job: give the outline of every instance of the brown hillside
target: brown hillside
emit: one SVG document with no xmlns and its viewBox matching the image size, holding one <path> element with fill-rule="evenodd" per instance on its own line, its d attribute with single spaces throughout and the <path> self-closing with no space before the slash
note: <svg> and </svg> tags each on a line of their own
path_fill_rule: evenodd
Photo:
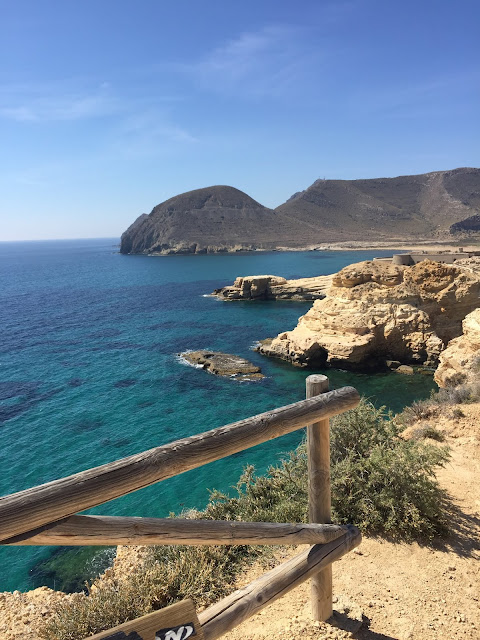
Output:
<svg viewBox="0 0 480 640">
<path fill-rule="evenodd" d="M 241 191 L 229 186 L 213 186 L 178 195 L 156 206 L 148 216 L 140 216 L 121 237 L 121 253 L 199 253 L 237 250 L 241 248 L 253 249 L 258 248 L 273 248 L 285 238 L 293 238 L 294 229 L 285 216 L 263 206 Z"/>
<path fill-rule="evenodd" d="M 342 239 L 359 237 L 359 233 L 367 232 L 371 237 L 414 236 L 419 234 L 425 236 L 448 231 L 449 226 L 475 214 L 480 206 L 480 169 L 462 168 L 449 171 L 442 171 L 419 175 L 361 180 L 319 180 L 275 210 L 295 219 L 300 223 L 304 222 L 332 234 L 338 234 Z"/>
<path fill-rule="evenodd" d="M 213 186 L 188 192 L 174 197 L 156 206 L 149 215 L 142 214 L 121 236 L 121 253 L 192 253 L 285 248 L 301 248 L 325 243 L 364 239 L 373 240 L 428 238 L 446 236 L 451 226 L 476 214 L 480 206 L 480 169 L 461 168 L 455 170 L 408 176 L 362 180 L 318 180 L 305 191 L 297 193 L 285 203 L 274 210 L 266 208 L 241 191 L 229 186 Z"/>
</svg>

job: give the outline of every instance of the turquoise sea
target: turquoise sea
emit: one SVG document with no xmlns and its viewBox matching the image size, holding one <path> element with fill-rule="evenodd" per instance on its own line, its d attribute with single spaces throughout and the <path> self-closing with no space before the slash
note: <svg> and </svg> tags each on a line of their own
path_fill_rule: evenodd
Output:
<svg viewBox="0 0 480 640">
<path fill-rule="evenodd" d="M 126 256 L 118 254 L 118 239 L 0 243 L 0 495 L 5 495 L 304 398 L 305 377 L 311 373 L 254 353 L 250 348 L 255 341 L 294 327 L 299 316 L 305 313 L 311 304 L 292 302 L 224 302 L 204 295 L 232 281 L 237 275 L 268 273 L 293 278 L 332 273 L 348 264 L 392 252 L 284 252 L 162 257 Z M 187 508 L 204 506 L 211 488 L 228 490 L 247 463 L 254 463 L 261 472 L 302 439 L 300 431 L 93 509 L 95 513 L 144 516 L 164 516 Z M 111 549 L 94 554 L 91 549 L 0 547 L 0 590 L 26 590 L 44 584 L 66 589 L 80 589 L 84 578 L 103 568 L 112 556 Z M 389 374 L 366 375 L 328 370 L 332 388 L 348 384 L 396 412 L 415 399 L 427 396 L 434 385 L 430 377 Z M 220 378 L 181 363 L 176 355 L 183 350 L 203 348 L 233 352 L 260 364 L 267 378 L 260 382 L 242 382 Z"/>
</svg>

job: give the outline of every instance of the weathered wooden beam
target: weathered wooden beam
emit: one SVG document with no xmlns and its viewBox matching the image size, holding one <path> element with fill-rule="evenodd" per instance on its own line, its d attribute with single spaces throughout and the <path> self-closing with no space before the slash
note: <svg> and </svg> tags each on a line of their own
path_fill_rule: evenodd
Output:
<svg viewBox="0 0 480 640">
<path fill-rule="evenodd" d="M 344 534 L 348 527 L 339 525 L 296 524 L 203 520 L 186 519 L 101 516 L 82 516 L 76 515 L 63 520 L 3 541 L 0 545 L 60 545 L 64 546 L 83 545 L 124 545 L 133 544 L 156 545 L 179 545 L 286 544 L 324 544 L 333 540 Z"/>
<path fill-rule="evenodd" d="M 330 424 L 328 418 L 307 426 L 308 475 L 309 501 L 309 523 L 331 523 L 331 491 L 330 468 Z M 330 565 L 312 577 L 311 588 L 311 602 L 313 619 L 319 621 L 326 621 L 332 614 L 332 566 Z M 329 386 L 328 377 L 323 375 L 309 375 L 306 380 L 306 397 L 310 398 L 328 392 Z"/>
<path fill-rule="evenodd" d="M 0 541 L 55 521 L 155 483 L 291 432 L 306 425 L 341 413 L 356 406 L 359 401 L 359 393 L 353 387 L 345 387 L 311 399 L 305 400 L 228 425 L 140 453 L 14 494 L 0 498 Z"/>
<path fill-rule="evenodd" d="M 199 614 L 199 619 L 203 629 L 205 640 L 215 640 L 258 612 L 313 575 L 344 555 L 360 543 L 361 537 L 359 530 L 354 527 L 349 527 L 349 531 L 335 540 L 325 545 L 312 547 L 283 564 L 270 571 L 242 589 L 236 591 L 232 594 Z"/>
</svg>

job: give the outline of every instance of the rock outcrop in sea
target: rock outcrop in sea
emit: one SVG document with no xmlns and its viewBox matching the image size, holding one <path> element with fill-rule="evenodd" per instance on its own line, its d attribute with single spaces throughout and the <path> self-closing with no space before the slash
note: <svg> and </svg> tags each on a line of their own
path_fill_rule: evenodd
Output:
<svg viewBox="0 0 480 640">
<path fill-rule="evenodd" d="M 333 276 L 320 276 L 309 278 L 296 279 L 288 280 L 282 277 L 270 275 L 236 277 L 233 285 L 214 290 L 213 295 L 225 300 L 311 300 L 322 299 L 326 296 L 326 292 L 332 281 Z"/>
<path fill-rule="evenodd" d="M 367 261 L 348 266 L 334 276 L 326 298 L 317 300 L 292 331 L 283 332 L 275 338 L 262 341 L 258 349 L 261 354 L 281 358 L 301 367 L 320 367 L 328 364 L 336 367 L 363 370 L 375 370 L 384 367 L 387 359 L 409 364 L 437 365 L 440 355 L 448 343 L 462 333 L 462 319 L 480 305 L 480 260 L 471 258 L 451 265 L 426 260 L 410 267 L 375 261 Z"/>
<path fill-rule="evenodd" d="M 260 368 L 242 357 L 226 353 L 203 350 L 197 351 L 188 351 L 180 354 L 180 357 L 189 363 L 204 369 L 216 375 L 228 377 L 233 377 L 243 380 L 252 380 L 259 379 L 264 377 Z"/>
</svg>

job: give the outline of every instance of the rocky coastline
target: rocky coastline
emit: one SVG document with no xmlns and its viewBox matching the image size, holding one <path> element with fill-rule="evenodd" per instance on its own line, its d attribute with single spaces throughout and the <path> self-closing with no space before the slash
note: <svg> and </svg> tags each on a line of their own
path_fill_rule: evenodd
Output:
<svg viewBox="0 0 480 640">
<path fill-rule="evenodd" d="M 428 260 L 413 266 L 394 265 L 384 262 L 362 262 L 348 266 L 330 278 L 330 285 L 324 297 L 315 299 L 311 309 L 300 319 L 297 328 L 262 342 L 258 349 L 262 354 L 281 358 L 301 367 L 325 365 L 372 370 L 385 367 L 406 373 L 409 365 L 438 366 L 434 378 L 441 388 L 474 381 L 480 368 L 480 259 L 471 258 L 449 266 Z M 88 597 L 83 593 L 69 595 L 43 587 L 27 593 L 14 592 L 0 594 L 0 636 L 6 640 L 21 640 L 27 637 L 37 640 L 39 628 L 53 616 L 56 607 L 61 601 L 72 602 Z M 214 374 L 253 379 L 264 377 L 257 366 L 238 356 L 205 350 L 180 354 L 185 360 Z M 116 583 L 129 579 L 133 570 L 148 564 L 150 547 L 119 547 L 114 565 L 99 579 L 104 583 Z M 239 291 L 244 290 L 244 297 L 231 299 L 258 299 L 254 285 L 260 285 L 254 278 L 277 278 L 280 282 L 271 280 L 267 283 L 271 290 L 276 287 L 295 289 L 291 281 L 273 276 L 237 278 Z M 457 417 L 452 423 L 452 429 L 459 429 Z M 265 299 L 285 299 L 279 296 Z M 464 423 L 469 418 L 462 413 Z"/>
<path fill-rule="evenodd" d="M 423 365 L 436 368 L 440 360 L 440 355 L 451 341 L 462 334 L 462 320 L 480 305 L 480 260 L 475 257 L 449 265 L 426 260 L 413 266 L 396 265 L 384 262 L 366 261 L 348 266 L 333 276 L 332 283 L 324 299 L 316 300 L 310 310 L 300 318 L 296 327 L 273 338 L 260 341 L 257 350 L 264 355 L 280 358 L 300 367 L 320 367 L 331 366 L 355 370 L 374 371 L 386 368 L 388 359 L 408 365 Z"/>
</svg>

